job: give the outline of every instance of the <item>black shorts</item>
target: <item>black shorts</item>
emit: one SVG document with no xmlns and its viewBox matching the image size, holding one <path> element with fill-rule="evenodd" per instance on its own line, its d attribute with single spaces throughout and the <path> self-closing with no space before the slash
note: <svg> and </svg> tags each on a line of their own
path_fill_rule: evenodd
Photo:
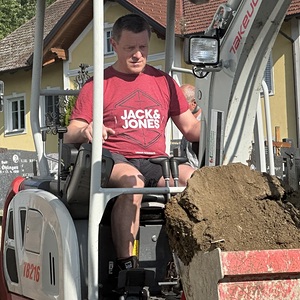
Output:
<svg viewBox="0 0 300 300">
<path fill-rule="evenodd" d="M 139 159 L 133 158 L 135 159 L 128 159 L 123 156 L 123 155 L 115 153 L 111 153 L 113 159 L 115 164 L 123 162 L 123 163 L 127 163 L 135 167 L 144 176 L 145 180 L 145 187 L 156 187 L 158 182 L 162 176 L 162 168 L 160 165 L 150 162 L 150 160 L 145 158 Z"/>
</svg>

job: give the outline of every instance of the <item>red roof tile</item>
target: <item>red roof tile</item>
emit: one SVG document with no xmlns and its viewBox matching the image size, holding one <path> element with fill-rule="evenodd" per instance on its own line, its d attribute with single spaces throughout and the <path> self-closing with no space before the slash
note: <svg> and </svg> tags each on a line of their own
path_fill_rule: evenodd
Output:
<svg viewBox="0 0 300 300">
<path fill-rule="evenodd" d="M 292 2 L 289 8 L 287 15 L 289 15 L 300 14 L 300 0 L 292 0 Z"/>
<path fill-rule="evenodd" d="M 199 5 L 191 3 L 189 0 L 177 1 L 176 12 L 176 25 L 175 29 L 177 34 L 189 34 L 197 32 L 204 32 L 210 24 L 213 17 L 219 5 L 226 3 L 228 1 L 222 0 L 209 0 L 208 3 Z M 155 0 L 150 1 L 142 0 L 115 0 L 121 4 L 127 4 L 127 8 L 130 8 L 134 11 L 140 11 L 162 26 L 162 27 L 166 27 L 166 21 L 167 1 Z M 292 0 L 292 3 L 288 11 L 287 15 L 293 15 L 300 14 L 300 0 Z M 262 0 L 265 1 L 274 1 L 272 0 Z"/>
</svg>

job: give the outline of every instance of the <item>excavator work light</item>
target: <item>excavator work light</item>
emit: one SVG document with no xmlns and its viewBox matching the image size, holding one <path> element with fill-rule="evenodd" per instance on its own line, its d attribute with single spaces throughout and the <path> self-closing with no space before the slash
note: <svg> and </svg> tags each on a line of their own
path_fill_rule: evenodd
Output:
<svg viewBox="0 0 300 300">
<path fill-rule="evenodd" d="M 211 37 L 196 36 L 192 36 L 185 40 L 185 61 L 187 64 L 191 64 L 195 66 L 213 66 L 218 65 L 219 61 L 219 41 L 217 38 Z"/>
</svg>

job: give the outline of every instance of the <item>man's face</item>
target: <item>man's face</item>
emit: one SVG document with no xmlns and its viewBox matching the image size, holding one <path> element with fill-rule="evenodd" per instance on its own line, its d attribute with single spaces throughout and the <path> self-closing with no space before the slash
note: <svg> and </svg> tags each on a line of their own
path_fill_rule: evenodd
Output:
<svg viewBox="0 0 300 300">
<path fill-rule="evenodd" d="M 134 33 L 123 29 L 120 40 L 118 42 L 111 38 L 111 43 L 118 57 L 118 60 L 115 65 L 117 71 L 124 73 L 133 74 L 138 74 L 142 72 L 145 67 L 147 60 L 149 40 L 149 36 L 147 30 L 139 33 Z"/>
</svg>

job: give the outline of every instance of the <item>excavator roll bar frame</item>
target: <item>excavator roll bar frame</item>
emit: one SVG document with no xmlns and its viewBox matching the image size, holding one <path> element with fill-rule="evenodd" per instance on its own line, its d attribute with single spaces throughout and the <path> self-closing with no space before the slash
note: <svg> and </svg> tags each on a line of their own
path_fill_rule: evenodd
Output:
<svg viewBox="0 0 300 300">
<path fill-rule="evenodd" d="M 164 194 L 181 192 L 184 189 L 180 187 L 160 188 L 128 189 L 109 189 L 101 187 L 102 139 L 103 109 L 103 74 L 104 56 L 102 43 L 104 30 L 104 16 L 103 1 L 93 0 L 93 6 L 94 14 L 93 18 L 94 34 L 94 99 L 98 100 L 94 102 L 93 123 L 93 141 L 92 150 L 93 154 L 92 159 L 91 184 L 90 195 L 90 209 L 88 239 L 88 299 L 95 300 L 99 298 L 98 286 L 99 278 L 98 265 L 100 252 L 98 231 L 100 221 L 105 209 L 107 202 L 112 198 L 125 193 L 129 194 L 136 193 L 142 194 L 151 193 Z M 39 122 L 39 99 L 42 92 L 41 86 L 42 70 L 43 43 L 45 10 L 45 0 L 37 0 L 37 6 L 35 36 L 32 78 L 32 91 L 30 111 L 31 111 L 31 126 L 36 150 L 38 158 L 39 169 L 41 177 L 47 179 L 50 175 L 47 159 L 44 152 L 42 139 L 41 128 Z M 168 0 L 168 18 L 174 23 L 176 1 L 172 0 Z M 174 34 L 174 26 L 166 26 L 172 29 L 168 34 L 168 38 L 173 41 L 167 43 L 168 45 L 176 43 L 172 37 Z M 170 59 L 165 63 L 170 72 L 174 55 L 170 55 Z M 69 93 L 66 91 L 60 91 L 61 96 Z M 174 53 L 174 48 L 170 47 L 168 51 Z M 169 16 L 173 13 L 173 17 Z M 96 214 L 91 212 L 97 212 Z"/>
<path fill-rule="evenodd" d="M 257 54 L 254 49 L 250 53 L 249 57 L 242 57 L 243 51 L 248 49 L 246 43 L 251 44 L 251 36 L 244 41 L 242 36 L 236 53 L 221 57 L 222 63 L 233 63 L 242 61 L 243 66 L 239 66 L 238 70 L 239 74 L 233 74 L 229 68 L 223 72 L 213 73 L 208 76 L 203 93 L 205 100 L 203 104 L 203 122 L 202 139 L 207 141 L 200 149 L 200 158 L 206 153 L 206 164 L 211 165 L 209 156 L 212 143 L 210 139 L 211 133 L 215 126 L 211 123 L 215 116 L 210 111 L 222 112 L 223 123 L 224 145 L 219 150 L 225 152 L 224 160 L 219 163 L 226 163 L 245 159 L 243 146 L 247 146 L 242 139 L 240 145 L 233 144 L 235 141 L 249 135 L 251 125 L 253 129 L 255 114 L 251 113 L 249 125 L 246 118 L 250 108 L 254 108 L 258 98 L 258 92 L 252 94 L 250 90 L 242 91 L 242 84 L 248 84 L 250 89 L 256 87 L 261 77 L 255 78 L 250 76 L 245 80 L 240 80 L 241 73 L 247 71 L 261 74 L 267 59 L 272 44 L 291 0 L 280 0 L 275 3 L 270 10 L 274 11 L 265 22 L 264 34 L 268 33 L 271 35 L 266 39 L 255 31 L 255 26 L 259 24 L 258 20 L 253 26 L 249 18 L 249 28 L 245 28 L 245 32 L 256 33 L 259 37 L 259 47 L 264 48 L 264 53 Z M 183 188 L 155 188 L 133 189 L 109 189 L 101 187 L 102 139 L 103 107 L 103 77 L 104 55 L 103 51 L 104 15 L 103 1 L 93 0 L 94 15 L 93 20 L 94 32 L 94 99 L 98 99 L 94 103 L 93 126 L 92 164 L 90 198 L 90 207 L 88 239 L 88 299 L 95 300 L 99 298 L 98 292 L 99 274 L 98 270 L 100 253 L 99 244 L 99 224 L 108 200 L 121 194 L 128 193 L 137 193 L 141 194 L 152 193 L 164 194 L 181 192 Z M 39 122 L 39 99 L 42 92 L 41 88 L 45 7 L 45 0 L 37 0 L 37 8 L 32 78 L 31 115 L 31 126 L 38 159 L 40 175 L 46 179 L 50 177 L 48 165 L 43 146 L 41 128 Z M 171 74 L 179 69 L 174 66 L 175 24 L 175 16 L 176 0 L 167 0 L 167 9 L 166 52 L 165 71 Z M 263 4 L 264 0 L 253 0 L 247 2 L 243 0 L 230 0 L 222 6 L 224 12 L 222 20 L 218 20 L 218 25 L 225 31 L 233 26 L 231 20 L 235 17 L 234 26 L 239 26 L 239 22 L 243 21 L 242 17 L 233 16 L 232 11 L 236 10 L 242 5 L 254 5 L 264 13 Z M 223 79 L 225 85 L 234 87 L 225 94 L 221 91 L 225 99 L 220 106 L 216 101 L 220 100 L 220 87 L 216 87 L 216 83 Z M 261 66 L 247 69 L 243 67 L 249 59 L 255 60 L 258 56 Z M 232 46 L 233 42 L 227 31 L 224 37 L 223 52 L 228 54 L 224 48 Z M 215 18 L 207 31 L 206 35 L 213 35 Z M 191 2 L 199 4 L 209 2 L 206 0 L 191 0 Z M 234 122 L 240 126 L 246 125 L 246 131 L 235 127 Z M 191 72 L 187 70 L 179 70 L 185 72 Z M 236 154 L 242 152 L 241 156 Z"/>
</svg>

